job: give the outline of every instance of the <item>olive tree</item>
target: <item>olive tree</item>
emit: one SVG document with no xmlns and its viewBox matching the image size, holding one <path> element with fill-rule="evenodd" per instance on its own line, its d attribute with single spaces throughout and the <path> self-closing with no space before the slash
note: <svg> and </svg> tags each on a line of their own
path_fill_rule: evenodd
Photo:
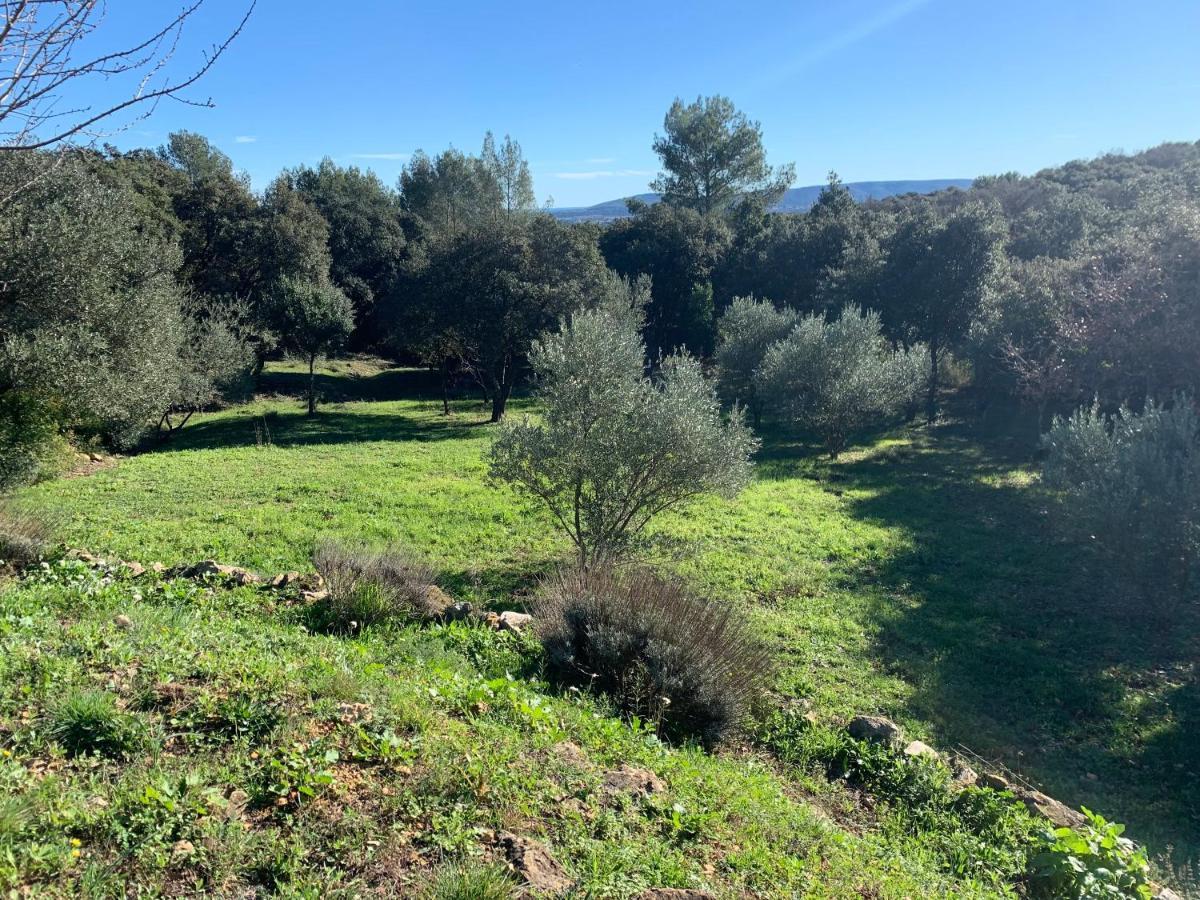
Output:
<svg viewBox="0 0 1200 900">
<path fill-rule="evenodd" d="M 1180 596 L 1193 591 L 1200 558 L 1200 418 L 1192 401 L 1186 395 L 1177 395 L 1168 406 L 1149 401 L 1139 414 L 1124 406 L 1109 416 L 1097 404 L 1079 409 L 1068 418 L 1057 418 L 1043 439 L 1045 484 L 1060 494 L 1061 527 L 1099 546 L 1120 568 L 1124 568 L 1143 589 L 1150 588 L 1158 598 Z"/>
<path fill-rule="evenodd" d="M 756 300 L 752 297 L 737 297 L 718 322 L 718 340 L 715 357 L 720 391 L 727 401 L 742 403 L 749 412 L 755 427 L 759 426 L 762 409 L 762 398 L 758 395 L 756 376 L 768 349 L 775 343 L 788 335 L 798 322 L 800 316 L 792 309 L 777 309 L 770 301 Z"/>
<path fill-rule="evenodd" d="M 341 290 L 325 280 L 313 280 L 291 275 L 279 279 L 274 289 L 272 304 L 274 317 L 284 346 L 304 360 L 308 368 L 307 413 L 311 416 L 316 414 L 315 362 L 320 357 L 340 349 L 353 329 L 353 308 L 350 300 Z"/>
<path fill-rule="evenodd" d="M 766 354 L 758 375 L 758 389 L 784 416 L 821 437 L 831 457 L 837 458 L 855 432 L 898 416 L 910 407 L 925 385 L 917 373 L 926 371 L 927 351 L 923 344 L 906 349 L 894 349 L 883 334 L 879 314 L 852 306 L 845 309 L 837 320 L 829 321 L 819 315 L 805 316 L 787 338 L 774 344 Z"/>
<path fill-rule="evenodd" d="M 589 309 L 580 309 L 534 344 L 529 360 L 537 377 L 536 394 L 544 410 L 542 419 L 506 423 L 492 448 L 490 474 L 543 501 L 575 546 L 584 568 L 620 553 L 653 516 L 706 492 L 735 496 L 749 480 L 755 441 L 739 408 L 728 421 L 722 417 L 719 400 L 696 360 L 687 355 L 667 356 L 655 378 L 646 374 L 645 348 L 639 333 L 640 315 L 636 305 L 618 302 L 621 291 L 643 301 L 648 285 L 609 281 L 608 298 Z"/>
</svg>

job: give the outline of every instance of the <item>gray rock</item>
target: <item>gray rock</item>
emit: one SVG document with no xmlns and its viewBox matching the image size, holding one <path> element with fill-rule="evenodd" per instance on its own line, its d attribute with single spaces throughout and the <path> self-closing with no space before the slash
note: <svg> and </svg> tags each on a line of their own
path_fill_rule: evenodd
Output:
<svg viewBox="0 0 1200 900">
<path fill-rule="evenodd" d="M 1072 828 L 1085 824 L 1086 820 L 1081 813 L 1050 797 L 1038 791 L 1021 791 L 1017 796 L 1030 812 L 1046 819 L 1056 826 Z"/>
<path fill-rule="evenodd" d="M 498 630 L 506 631 L 510 631 L 520 634 L 532 621 L 532 617 L 528 614 L 512 611 L 506 611 L 500 613 L 498 617 Z"/>
<path fill-rule="evenodd" d="M 452 604 L 445 612 L 445 619 L 448 621 L 461 621 L 469 619 L 472 615 L 474 610 L 472 604 L 466 601 L 460 601 Z"/>
<path fill-rule="evenodd" d="M 940 760 L 941 756 L 936 750 L 923 742 L 915 739 L 904 747 L 904 754 L 911 757 L 920 757 L 932 760 Z"/>
<path fill-rule="evenodd" d="M 901 727 L 887 718 L 876 716 L 859 715 L 852 719 L 847 727 L 847 732 L 856 739 L 876 743 L 898 746 L 904 744 L 904 733 Z"/>
</svg>

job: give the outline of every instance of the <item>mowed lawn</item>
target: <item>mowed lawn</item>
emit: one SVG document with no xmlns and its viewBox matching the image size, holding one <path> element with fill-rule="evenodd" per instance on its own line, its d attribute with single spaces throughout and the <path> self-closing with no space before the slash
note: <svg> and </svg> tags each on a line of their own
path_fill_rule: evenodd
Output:
<svg viewBox="0 0 1200 900">
<path fill-rule="evenodd" d="M 1200 849 L 1200 699 L 1197 685 L 1200 633 L 1194 612 L 1136 627 L 1119 611 L 1131 604 L 1087 550 L 1056 541 L 1034 473 L 1033 444 L 949 419 L 945 425 L 901 429 L 833 462 L 781 434 L 767 433 L 752 486 L 736 500 L 703 499 L 655 524 L 639 551 L 714 597 L 740 605 L 777 647 L 777 691 L 811 701 L 819 715 L 832 721 L 860 712 L 884 713 L 941 748 L 963 747 L 1004 765 L 1071 805 L 1084 805 L 1129 824 L 1131 834 L 1184 861 Z M 449 417 L 420 374 L 336 362 L 320 376 L 328 402 L 314 419 L 303 416 L 296 370 L 279 366 L 266 384 L 275 393 L 229 411 L 197 417 L 169 443 L 86 477 L 51 481 L 27 491 L 27 498 L 63 514 L 63 535 L 76 545 L 142 562 L 172 563 L 210 557 L 268 572 L 308 568 L 313 543 L 324 535 L 406 545 L 430 560 L 451 592 L 495 607 L 518 604 L 543 573 L 567 558 L 571 549 L 538 506 L 487 480 L 487 448 L 494 432 L 478 402 L 456 401 Z M 527 401 L 515 401 L 512 416 L 532 411 Z"/>
</svg>

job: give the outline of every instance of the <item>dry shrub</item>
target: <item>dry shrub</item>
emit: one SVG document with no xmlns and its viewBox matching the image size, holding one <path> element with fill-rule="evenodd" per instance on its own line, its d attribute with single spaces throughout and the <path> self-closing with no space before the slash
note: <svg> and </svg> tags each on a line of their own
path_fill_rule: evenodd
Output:
<svg viewBox="0 0 1200 900">
<path fill-rule="evenodd" d="M 44 511 L 36 512 L 10 501 L 0 501 L 0 564 L 6 563 L 18 569 L 27 567 L 40 560 L 49 547 L 56 521 Z"/>
<path fill-rule="evenodd" d="M 662 578 L 644 569 L 623 571 L 609 565 L 587 570 L 567 569 L 545 580 L 534 602 L 534 615 L 552 674 L 576 684 L 586 684 L 611 697 L 624 712 L 655 723 L 661 733 L 672 738 L 696 737 L 709 746 L 716 743 L 740 725 L 755 694 L 765 682 L 770 669 L 768 652 L 730 606 L 690 596 L 679 582 Z"/>
<path fill-rule="evenodd" d="M 323 630 L 354 633 L 389 620 L 414 618 L 423 620 L 437 617 L 442 611 L 436 604 L 436 593 L 432 592 L 433 572 L 430 567 L 406 551 L 394 548 L 375 550 L 362 545 L 323 540 L 315 548 L 313 558 L 315 567 L 325 580 L 329 596 L 314 608 L 317 625 Z"/>
</svg>

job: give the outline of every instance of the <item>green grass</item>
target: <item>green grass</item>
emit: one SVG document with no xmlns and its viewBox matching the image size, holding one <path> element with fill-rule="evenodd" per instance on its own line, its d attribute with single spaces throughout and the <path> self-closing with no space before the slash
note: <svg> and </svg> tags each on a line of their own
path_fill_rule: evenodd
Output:
<svg viewBox="0 0 1200 900">
<path fill-rule="evenodd" d="M 882 712 L 938 746 L 962 745 L 1010 767 L 1069 804 L 1088 806 L 1129 824 L 1131 835 L 1186 860 L 1200 848 L 1200 699 L 1195 666 L 1200 650 L 1194 612 L 1173 623 L 1151 623 L 1122 613 L 1130 604 L 1086 550 L 1055 541 L 1034 476 L 1030 443 L 952 421 L 944 426 L 901 430 L 831 463 L 782 435 L 767 434 L 753 485 L 736 501 L 704 500 L 653 525 L 640 552 L 684 575 L 699 589 L 742 606 L 775 645 L 782 661 L 777 689 L 786 696 L 809 698 L 821 717 L 834 721 L 858 712 Z M 322 374 L 322 392 L 333 401 L 309 420 L 294 399 L 296 373 L 284 367 L 271 374 L 271 398 L 195 419 L 173 442 L 89 477 L 45 483 L 27 491 L 27 498 L 65 513 L 67 537 L 78 545 L 146 563 L 193 561 L 208 556 L 269 572 L 305 568 L 318 535 L 402 543 L 429 559 L 449 591 L 485 604 L 511 605 L 569 551 L 539 508 L 486 479 L 486 451 L 492 432 L 478 403 L 458 401 L 448 419 L 419 375 L 345 362 Z M 515 400 L 512 416 L 531 408 Z"/>
</svg>

